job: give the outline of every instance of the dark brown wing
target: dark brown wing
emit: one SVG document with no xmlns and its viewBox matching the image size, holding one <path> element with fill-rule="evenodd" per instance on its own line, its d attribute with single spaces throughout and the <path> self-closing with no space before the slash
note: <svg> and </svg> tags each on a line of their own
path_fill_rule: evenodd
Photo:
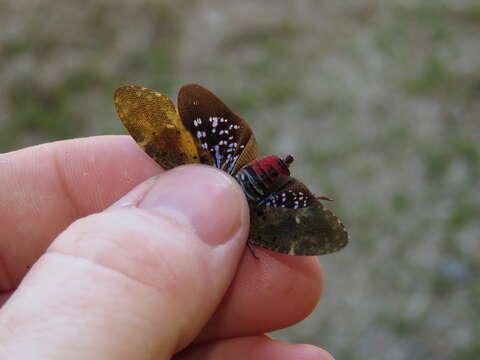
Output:
<svg viewBox="0 0 480 360">
<path fill-rule="evenodd" d="M 183 164 L 200 162 L 201 155 L 195 140 L 183 124 L 171 100 L 167 97 L 153 90 L 137 86 L 123 86 L 116 90 L 114 96 L 115 107 L 122 122 L 130 134 L 144 151 L 166 170 Z"/>
<path fill-rule="evenodd" d="M 248 241 L 253 244 L 278 252 L 293 255 L 322 255 L 338 251 L 348 244 L 348 232 L 339 219 L 319 202 L 313 206 L 296 209 L 266 206 L 251 207 L 251 219 L 250 232 Z"/>
<path fill-rule="evenodd" d="M 303 183 L 292 177 L 287 175 L 279 174 L 275 179 L 274 183 L 270 187 L 272 191 L 263 201 L 257 205 L 261 205 L 275 207 L 281 207 L 295 209 L 313 206 L 318 203 L 317 199 Z"/>
<path fill-rule="evenodd" d="M 178 108 L 181 119 L 185 126 L 197 140 L 200 147 L 210 154 L 211 164 L 232 174 L 244 165 L 257 157 L 257 145 L 252 131 L 247 122 L 237 115 L 214 94 L 198 84 L 186 84 L 180 90 L 178 96 Z"/>
<path fill-rule="evenodd" d="M 280 175 L 275 181 L 281 184 L 281 188 L 276 188 L 274 183 L 271 187 L 275 189 L 263 202 L 256 206 L 251 206 L 251 228 L 249 238 L 250 243 L 278 252 L 294 255 L 321 255 L 335 252 L 343 248 L 348 242 L 348 233 L 341 221 L 316 198 L 303 183 L 292 177 L 285 175 Z"/>
</svg>

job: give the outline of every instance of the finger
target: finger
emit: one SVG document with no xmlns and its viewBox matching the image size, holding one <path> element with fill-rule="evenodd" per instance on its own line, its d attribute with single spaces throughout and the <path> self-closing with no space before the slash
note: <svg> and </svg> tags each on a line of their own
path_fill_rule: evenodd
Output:
<svg viewBox="0 0 480 360">
<path fill-rule="evenodd" d="M 168 359 L 192 340 L 203 326 L 220 301 L 233 276 L 242 253 L 248 230 L 248 206 L 239 187 L 231 177 L 213 168 L 202 166 L 184 166 L 161 175 L 156 181 L 145 184 L 104 212 L 86 217 L 74 223 L 56 239 L 48 251 L 35 265 L 0 313 L 0 346 L 6 358 L 37 358 Z M 219 204 L 230 204 L 220 212 L 215 212 Z"/>
<path fill-rule="evenodd" d="M 322 271 L 317 257 L 298 257 L 274 253 L 260 248 L 255 248 L 260 260 L 255 259 L 249 251 L 245 252 L 234 280 L 218 309 L 200 335 L 197 341 L 202 341 L 227 337 L 253 335 L 280 329 L 290 326 L 301 321 L 315 309 L 322 292 Z"/>
<path fill-rule="evenodd" d="M 11 169 L 5 173 L 0 172 L 0 179 L 10 185 L 10 189 L 0 194 L 23 194 L 20 198 L 31 199 L 26 201 L 8 199 L 0 202 L 0 207 L 4 204 L 8 209 L 3 210 L 10 222 L 3 223 L 8 238 L 0 237 L 0 286 L 4 289 L 14 288 L 26 272 L 31 263 L 37 259 L 57 233 L 68 225 L 71 217 L 73 221 L 76 216 L 67 216 L 73 203 L 82 215 L 101 210 L 137 182 L 159 171 L 159 167 L 142 152 L 129 137 L 112 136 L 65 141 L 27 149 L 14 153 L 16 159 L 11 158 L 7 163 Z M 243 260 L 236 278 L 218 311 L 202 334 L 203 339 L 216 338 L 223 335 L 234 336 L 255 334 L 285 327 L 300 321 L 314 309 L 320 295 L 322 285 L 320 266 L 315 258 L 294 257 L 273 253 L 257 248 L 261 259 L 257 262 L 248 251 Z M 62 174 L 62 186 L 55 186 L 57 177 L 51 175 L 58 172 Z M 31 231 L 16 231 L 25 227 L 26 218 L 31 226 Z M 53 171 L 55 166 L 48 163 L 56 163 L 61 171 Z M 21 191 L 15 190 L 16 182 Z M 2 279 L 10 279 L 7 285 Z M 0 305 L 6 296 L 0 297 Z M 2 258 L 5 265 L 2 273 Z M 220 210 L 225 206 L 218 203 Z M 0 167 L 6 164 L 0 160 Z M 91 198 L 90 193 L 98 194 Z M 48 236 L 42 237 L 44 231 Z M 43 164 L 40 168 L 36 163 Z M 12 237 L 15 233 L 19 238 Z"/>
<path fill-rule="evenodd" d="M 293 359 L 300 360 L 333 360 L 333 357 L 326 351 L 317 347 L 309 345 L 294 345 L 272 339 L 264 335 L 244 337 L 214 341 L 202 344 L 198 344 L 191 346 L 187 349 L 174 357 L 174 360 L 195 360 L 199 359 L 206 360 L 222 360 L 220 359 L 239 360 L 247 359 L 254 360 L 262 360 L 266 359 L 287 360 Z"/>
<path fill-rule="evenodd" d="M 161 168 L 140 150 L 131 138 L 126 136 L 103 136 L 50 143 L 0 155 L 0 225 L 2 235 L 0 239 L 0 291 L 14 290 L 29 268 L 42 254 L 54 238 L 72 222 L 81 217 L 103 210 L 140 182 L 160 172 Z"/>
</svg>

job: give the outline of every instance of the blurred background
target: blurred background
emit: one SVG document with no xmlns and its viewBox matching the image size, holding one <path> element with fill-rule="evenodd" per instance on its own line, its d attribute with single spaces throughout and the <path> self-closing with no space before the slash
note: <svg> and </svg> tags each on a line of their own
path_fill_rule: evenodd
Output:
<svg viewBox="0 0 480 360">
<path fill-rule="evenodd" d="M 8 151 L 48 141 L 101 134 L 126 133 L 113 109 L 112 94 L 116 87 L 129 83 L 153 88 L 174 98 L 182 83 L 197 82 L 212 90 L 253 126 L 263 154 L 295 155 L 293 172 L 314 191 L 337 199 L 330 207 L 343 219 L 351 234 L 351 244 L 342 252 L 321 258 L 325 274 L 325 294 L 315 312 L 302 323 L 272 335 L 288 341 L 312 343 L 324 347 L 340 359 L 480 359 L 480 351 L 480 63 L 480 3 L 476 0 L 424 1 L 420 0 L 266 1 L 94 1 L 0 0 L 0 151 Z"/>
</svg>

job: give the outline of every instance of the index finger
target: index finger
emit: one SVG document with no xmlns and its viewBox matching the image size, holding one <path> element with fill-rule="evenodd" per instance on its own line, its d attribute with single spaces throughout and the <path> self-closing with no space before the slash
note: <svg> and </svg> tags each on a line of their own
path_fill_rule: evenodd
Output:
<svg viewBox="0 0 480 360">
<path fill-rule="evenodd" d="M 8 291 L 15 288 L 29 268 L 45 250 L 53 239 L 73 221 L 89 214 L 101 211 L 142 181 L 162 171 L 156 163 L 143 153 L 129 136 L 98 136 L 43 144 L 0 155 L 0 227 L 2 235 L 0 239 L 0 291 Z"/>
</svg>

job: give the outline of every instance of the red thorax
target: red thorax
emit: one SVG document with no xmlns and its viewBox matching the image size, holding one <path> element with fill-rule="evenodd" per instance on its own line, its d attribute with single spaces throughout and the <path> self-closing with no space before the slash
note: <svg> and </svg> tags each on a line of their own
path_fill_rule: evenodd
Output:
<svg viewBox="0 0 480 360">
<path fill-rule="evenodd" d="M 239 170 L 235 177 L 239 182 L 250 201 L 258 202 L 265 198 L 269 194 L 278 190 L 284 186 L 291 179 L 290 176 L 289 166 L 294 160 L 291 154 L 284 159 L 282 159 L 275 155 L 271 155 L 249 163 Z"/>
</svg>

